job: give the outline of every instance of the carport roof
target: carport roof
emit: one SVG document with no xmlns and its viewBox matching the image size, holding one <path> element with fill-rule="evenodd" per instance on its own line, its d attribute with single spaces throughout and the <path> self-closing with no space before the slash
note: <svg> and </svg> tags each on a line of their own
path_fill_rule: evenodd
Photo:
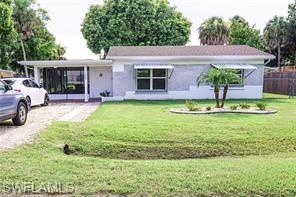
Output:
<svg viewBox="0 0 296 197">
<path fill-rule="evenodd" d="M 19 61 L 18 63 L 22 65 L 28 66 L 47 67 L 69 67 L 88 66 L 112 66 L 112 60 L 48 60 L 44 61 Z"/>
</svg>

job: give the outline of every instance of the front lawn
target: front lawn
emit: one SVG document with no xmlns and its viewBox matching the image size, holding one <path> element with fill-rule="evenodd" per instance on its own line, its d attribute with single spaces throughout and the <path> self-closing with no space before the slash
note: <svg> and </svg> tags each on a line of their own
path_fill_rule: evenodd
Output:
<svg viewBox="0 0 296 197">
<path fill-rule="evenodd" d="M 130 101 L 114 103 L 105 103 L 86 121 L 82 123 L 73 123 L 57 122 L 36 138 L 36 142 L 32 145 L 27 145 L 10 151 L 0 152 L 0 191 L 4 192 L 8 189 L 7 184 L 23 181 L 38 185 L 45 183 L 71 183 L 75 188 L 76 193 L 86 193 L 91 194 L 100 193 L 148 195 L 196 195 L 200 194 L 209 195 L 270 195 L 274 194 L 291 195 L 296 195 L 296 100 L 277 95 L 267 95 L 263 102 L 268 103 L 269 107 L 279 110 L 278 114 L 268 115 L 225 114 L 207 115 L 182 115 L 170 113 L 168 109 L 184 106 L 185 101 Z M 58 146 L 62 144 L 69 144 L 72 155 L 65 155 Z M 229 101 L 228 105 L 248 102 L 255 106 L 256 101 Z M 214 105 L 214 101 L 197 101 L 203 106 Z"/>
</svg>

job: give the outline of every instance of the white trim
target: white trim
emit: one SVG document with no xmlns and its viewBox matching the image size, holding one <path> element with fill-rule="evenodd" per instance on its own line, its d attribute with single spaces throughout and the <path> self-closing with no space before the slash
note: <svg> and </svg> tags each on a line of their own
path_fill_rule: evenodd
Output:
<svg viewBox="0 0 296 197">
<path fill-rule="evenodd" d="M 112 60 L 51 60 L 49 61 L 19 61 L 18 63 L 25 66 L 30 66 L 47 67 L 74 67 L 87 65 L 88 66 L 112 66 Z"/>
<path fill-rule="evenodd" d="M 139 65 L 135 65 L 134 68 L 135 69 L 174 69 L 174 66 L 170 65 L 160 64 L 137 64 Z"/>
<path fill-rule="evenodd" d="M 88 67 L 86 66 L 84 66 L 84 101 L 87 102 L 88 102 L 89 98 L 88 97 Z"/>
<path fill-rule="evenodd" d="M 150 92 L 146 93 L 144 92 L 138 93 L 134 91 L 127 91 L 124 97 L 124 99 L 144 100 L 158 100 L 185 99 L 183 100 L 190 99 L 214 99 L 214 94 L 213 89 L 209 86 L 199 86 L 201 87 L 194 86 L 190 86 L 189 90 L 185 91 L 179 91 L 157 92 Z M 228 94 L 227 98 L 230 99 L 261 99 L 262 97 L 262 93 L 263 87 L 261 86 L 245 86 L 242 88 L 230 88 Z M 220 97 L 222 97 L 223 90 L 221 88 Z"/>
<path fill-rule="evenodd" d="M 212 64 L 212 66 L 218 69 L 234 69 L 249 70 L 257 70 L 257 67 L 253 66 L 254 65 L 242 64 Z"/>
<path fill-rule="evenodd" d="M 34 66 L 34 80 L 36 84 L 40 85 L 40 69 L 36 66 Z"/>
</svg>

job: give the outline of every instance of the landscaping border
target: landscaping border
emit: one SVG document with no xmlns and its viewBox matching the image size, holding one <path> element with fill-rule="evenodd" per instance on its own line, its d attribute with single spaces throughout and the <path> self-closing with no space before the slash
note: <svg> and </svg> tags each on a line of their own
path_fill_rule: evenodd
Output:
<svg viewBox="0 0 296 197">
<path fill-rule="evenodd" d="M 169 110 L 171 111 L 170 112 L 178 114 L 193 114 L 197 115 L 208 114 L 227 113 L 247 114 L 262 114 L 260 115 L 268 114 L 274 114 L 278 112 L 277 110 L 270 109 L 262 111 L 254 108 L 248 109 L 240 109 L 236 110 L 226 109 L 219 109 L 215 108 L 212 110 L 206 111 L 200 110 L 202 111 L 190 111 L 186 108 L 173 108 Z"/>
</svg>

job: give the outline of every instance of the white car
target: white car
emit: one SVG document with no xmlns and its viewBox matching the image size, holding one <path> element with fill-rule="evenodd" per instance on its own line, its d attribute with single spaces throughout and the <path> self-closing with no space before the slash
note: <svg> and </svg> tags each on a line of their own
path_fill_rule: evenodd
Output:
<svg viewBox="0 0 296 197">
<path fill-rule="evenodd" d="M 13 90 L 20 92 L 25 96 L 28 102 L 28 105 L 29 107 L 38 105 L 47 106 L 49 102 L 49 99 L 47 91 L 45 89 L 38 85 L 32 80 L 28 78 L 7 78 L 2 80 L 10 86 L 12 86 Z"/>
</svg>

